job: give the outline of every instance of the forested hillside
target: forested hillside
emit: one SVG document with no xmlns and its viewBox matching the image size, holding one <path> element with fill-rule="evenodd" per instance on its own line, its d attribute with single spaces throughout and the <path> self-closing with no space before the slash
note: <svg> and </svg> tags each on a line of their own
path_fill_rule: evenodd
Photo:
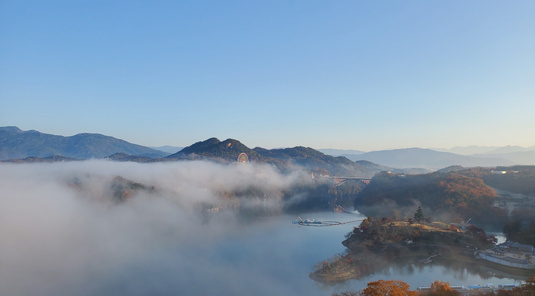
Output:
<svg viewBox="0 0 535 296">
<path fill-rule="evenodd" d="M 481 178 L 487 185 L 515 193 L 521 193 L 527 195 L 531 195 L 535 196 L 535 166 L 512 166 L 508 167 L 484 168 L 470 168 L 458 171 L 459 174 L 470 177 Z"/>
<path fill-rule="evenodd" d="M 495 191 L 478 178 L 468 177 L 453 173 L 436 173 L 417 175 L 406 175 L 383 173 L 377 174 L 366 188 L 357 196 L 355 207 L 367 215 L 380 216 L 406 217 L 412 214 L 418 206 L 422 207 L 427 216 L 435 216 L 447 221 L 449 220 L 462 219 L 467 220 L 471 218 L 474 223 L 480 223 L 502 225 L 507 222 L 507 212 L 492 206 L 496 196 Z"/>
<path fill-rule="evenodd" d="M 324 154 L 314 149 L 306 147 L 298 147 L 279 149 L 266 149 L 258 147 L 253 149 L 249 148 L 237 140 L 229 139 L 222 141 L 216 138 L 210 138 L 187 147 L 176 153 L 165 158 L 168 160 L 197 160 L 202 159 L 223 162 L 235 162 L 241 153 L 246 153 L 250 161 L 254 162 L 265 163 L 273 165 L 283 172 L 287 172 L 297 169 L 303 168 L 318 175 L 343 176 L 370 178 L 376 173 L 386 168 L 369 162 L 357 163 L 350 160 L 344 157 L 335 157 Z"/>
</svg>

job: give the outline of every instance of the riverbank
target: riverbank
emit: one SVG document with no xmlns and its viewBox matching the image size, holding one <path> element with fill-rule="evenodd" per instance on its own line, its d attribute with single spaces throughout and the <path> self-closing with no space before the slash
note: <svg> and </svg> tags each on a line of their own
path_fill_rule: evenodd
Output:
<svg viewBox="0 0 535 296">
<path fill-rule="evenodd" d="M 353 279 L 358 279 L 366 277 L 379 271 L 386 268 L 394 262 L 401 265 L 408 264 L 413 264 L 423 266 L 430 263 L 443 262 L 454 262 L 464 264 L 476 264 L 477 260 L 473 255 L 474 251 L 469 249 L 465 250 L 459 248 L 444 246 L 433 244 L 416 244 L 409 246 L 394 244 L 386 247 L 382 252 L 378 253 L 370 251 L 362 251 L 357 254 L 353 254 L 349 253 L 341 256 L 337 256 L 328 261 L 324 261 L 321 267 L 310 274 L 310 278 L 319 282 L 332 283 L 341 282 Z"/>
<path fill-rule="evenodd" d="M 527 258 L 523 260 L 521 259 L 517 259 L 502 255 L 493 253 L 491 250 L 486 250 L 484 251 L 480 251 L 476 254 L 478 258 L 503 266 L 511 268 L 515 268 L 519 269 L 535 271 L 535 263 L 530 263 Z"/>
<path fill-rule="evenodd" d="M 313 280 L 324 282 L 339 282 L 351 279 L 358 279 L 374 273 L 378 270 L 386 267 L 393 262 L 402 260 L 411 260 L 420 264 L 427 264 L 438 258 L 442 259 L 467 261 L 467 263 L 475 263 L 474 251 L 492 245 L 493 238 L 486 236 L 483 230 L 476 227 L 472 227 L 466 231 L 462 231 L 444 224 L 411 224 L 401 221 L 393 221 L 389 219 L 383 219 L 379 221 L 370 221 L 366 219 L 342 244 L 347 247 L 346 253 L 335 257 L 318 265 L 315 271 L 309 275 Z"/>
</svg>

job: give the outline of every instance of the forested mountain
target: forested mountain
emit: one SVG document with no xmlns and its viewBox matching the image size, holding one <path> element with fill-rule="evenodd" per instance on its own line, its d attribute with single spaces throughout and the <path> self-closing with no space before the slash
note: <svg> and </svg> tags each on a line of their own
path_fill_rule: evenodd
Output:
<svg viewBox="0 0 535 296">
<path fill-rule="evenodd" d="M 299 146 L 294 148 L 274 149 L 268 150 L 261 148 L 255 148 L 254 151 L 267 158 L 271 158 L 290 163 L 293 165 L 298 165 L 321 174 L 322 170 L 323 170 L 330 175 L 341 176 L 354 176 L 369 177 L 386 168 L 370 162 L 356 163 L 342 156 L 336 157 L 331 156 L 314 149 L 306 147 Z"/>
<path fill-rule="evenodd" d="M 229 139 L 222 141 L 214 137 L 206 140 L 194 143 L 194 144 L 184 148 L 177 153 L 167 156 L 166 159 L 177 160 L 198 160 L 200 159 L 213 160 L 221 162 L 236 162 L 240 153 L 246 153 L 250 161 L 263 162 L 273 162 L 273 160 L 264 158 L 260 155 L 237 140 Z"/>
<path fill-rule="evenodd" d="M 476 168 L 470 168 L 458 169 L 457 173 L 465 176 L 479 178 L 483 180 L 487 185 L 510 192 L 524 194 L 530 196 L 535 196 L 535 166 L 511 166 L 507 167 L 485 168 L 478 167 Z"/>
<path fill-rule="evenodd" d="M 79 159 L 100 158 L 106 157 L 115 153 L 124 153 L 145 156 L 153 158 L 166 156 L 166 153 L 142 146 L 130 143 L 126 141 L 99 134 L 84 133 L 67 137 L 42 133 L 34 130 L 28 131 L 23 131 L 16 127 L 0 127 L 0 160 L 13 159 L 31 157 L 38 157 L 42 158 L 54 155 L 60 155 L 66 157 Z"/>
<path fill-rule="evenodd" d="M 187 147 L 176 153 L 165 158 L 168 159 L 185 159 L 189 160 L 202 159 L 214 160 L 224 162 L 235 162 L 241 153 L 246 153 L 250 161 L 272 164 L 276 166 L 283 171 L 287 171 L 298 166 L 320 175 L 355 177 L 369 178 L 378 172 L 388 168 L 380 166 L 369 162 L 356 163 L 344 157 L 334 157 L 323 153 L 314 149 L 300 146 L 292 148 L 276 149 L 270 150 L 258 147 L 253 149 L 249 148 L 237 140 L 231 139 L 221 141 L 216 138 L 210 138 Z"/>
<path fill-rule="evenodd" d="M 238 141 L 233 139 L 228 139 L 223 142 L 214 137 L 203 141 L 197 142 L 189 146 L 184 148 L 176 153 L 168 156 L 165 158 L 174 159 L 198 159 L 207 158 L 218 159 L 228 161 L 236 161 L 240 153 L 247 153 L 250 159 L 259 159 L 258 155 L 249 148 Z"/>
<path fill-rule="evenodd" d="M 472 217 L 474 223 L 482 223 L 500 225 L 507 223 L 507 211 L 492 206 L 496 197 L 495 191 L 478 178 L 464 176 L 456 173 L 444 173 L 436 172 L 431 174 L 413 175 L 406 175 L 383 173 L 377 174 L 366 188 L 357 196 L 355 205 L 357 209 L 367 215 L 380 216 L 395 216 L 404 217 L 415 212 L 417 207 L 421 206 L 428 216 L 440 217 L 441 220 L 452 221 L 457 218 L 467 220 Z"/>
</svg>

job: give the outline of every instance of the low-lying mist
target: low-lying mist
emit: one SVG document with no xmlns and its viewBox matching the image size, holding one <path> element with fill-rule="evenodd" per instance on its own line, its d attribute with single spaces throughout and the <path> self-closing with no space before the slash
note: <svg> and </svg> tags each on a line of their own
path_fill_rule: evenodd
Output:
<svg viewBox="0 0 535 296">
<path fill-rule="evenodd" d="M 101 161 L 85 161 L 48 164 L 0 164 L 0 295 L 251 295 L 280 295 L 296 293 L 283 285 L 274 285 L 270 277 L 253 275 L 260 267 L 236 266 L 214 254 L 212 246 L 222 239 L 238 235 L 247 235 L 235 210 L 230 207 L 223 207 L 225 200 L 224 192 L 244 191 L 254 187 L 263 192 L 260 201 L 264 207 L 282 208 L 283 201 L 278 193 L 296 184 L 310 182 L 303 171 L 283 175 L 271 166 L 250 164 L 244 165 L 222 165 L 203 161 L 144 164 Z M 123 199 L 114 199 L 114 181 L 119 176 L 134 188 Z M 257 258 L 256 266 L 271 265 L 268 255 Z M 206 210 L 218 209 L 217 214 Z M 278 256 L 275 249 L 272 255 Z"/>
</svg>

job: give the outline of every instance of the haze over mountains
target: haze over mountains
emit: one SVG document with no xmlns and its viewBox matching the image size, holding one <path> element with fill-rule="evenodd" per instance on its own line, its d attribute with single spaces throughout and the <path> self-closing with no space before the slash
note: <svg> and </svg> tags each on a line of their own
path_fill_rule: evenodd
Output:
<svg viewBox="0 0 535 296">
<path fill-rule="evenodd" d="M 130 143 L 120 139 L 99 134 L 83 133 L 68 137 L 41 133 L 35 130 L 23 131 L 16 127 L 0 127 L 0 161 L 12 159 L 37 158 L 53 161 L 75 159 L 106 158 L 113 160 L 144 162 L 195 159 L 207 159 L 225 161 L 235 161 L 240 153 L 245 152 L 250 160 L 272 164 L 282 169 L 288 168 L 293 165 L 299 165 L 318 173 L 329 172 L 337 175 L 358 174 L 367 176 L 382 170 L 416 168 L 421 170 L 406 171 L 412 173 L 435 170 L 454 165 L 460 165 L 465 167 L 484 166 L 505 166 L 519 164 L 530 165 L 535 163 L 535 147 L 526 148 L 513 146 L 497 147 L 483 147 L 479 146 L 457 147 L 447 150 L 412 148 L 365 152 L 356 150 L 324 149 L 317 150 L 305 147 L 266 149 L 259 147 L 252 149 L 233 139 L 223 141 L 213 138 L 198 142 L 184 148 L 168 146 L 150 148 Z M 454 153 L 447 151 L 459 151 Z"/>
<path fill-rule="evenodd" d="M 185 147 L 172 146 L 168 145 L 163 145 L 165 146 L 152 147 L 148 147 L 159 151 L 161 151 L 170 154 L 177 153 L 175 152 L 179 151 Z"/>
<path fill-rule="evenodd" d="M 354 156 L 350 155 L 345 156 L 353 160 L 365 160 L 396 168 L 403 168 L 412 167 L 423 168 L 431 170 L 435 170 L 455 164 L 458 164 L 466 167 L 483 166 L 500 166 L 513 165 L 515 162 L 497 157 L 484 157 L 468 156 L 445 152 L 440 152 L 429 149 L 415 148 L 408 148 L 406 149 L 400 149 L 377 151 L 369 152 Z"/>
<path fill-rule="evenodd" d="M 535 147 L 529 147 L 527 148 L 515 146 L 495 147 L 471 146 L 469 147 L 458 147 L 450 149 L 434 149 L 412 148 L 385 150 L 366 152 L 362 152 L 355 150 L 323 149 L 318 150 L 328 154 L 338 156 L 343 156 L 354 161 L 364 160 L 369 161 L 393 168 L 420 168 L 432 171 L 452 165 L 461 165 L 466 167 L 481 166 L 505 166 L 518 164 L 531 165 L 535 165 Z M 463 152 L 459 153 L 448 152 L 449 150 Z"/>
<path fill-rule="evenodd" d="M 435 170 L 452 165 L 461 165 L 466 167 L 481 166 L 495 166 L 520 164 L 529 165 L 535 165 L 535 147 L 528 147 L 510 146 L 498 147 L 470 146 L 468 147 L 457 147 L 450 149 L 434 149 L 412 148 L 385 150 L 365 152 L 354 150 L 324 149 L 318 150 L 327 154 L 338 156 L 344 156 L 353 161 L 364 160 L 395 168 L 424 168 L 430 170 Z"/>
<path fill-rule="evenodd" d="M 528 147 L 512 146 L 479 146 L 471 145 L 473 146 L 459 147 L 454 147 L 450 149 L 445 149 L 437 148 L 432 150 L 444 152 L 449 152 L 457 154 L 466 155 L 486 155 L 499 154 L 503 155 L 504 154 L 522 152 L 531 151 L 535 151 L 535 146 Z"/>
</svg>

